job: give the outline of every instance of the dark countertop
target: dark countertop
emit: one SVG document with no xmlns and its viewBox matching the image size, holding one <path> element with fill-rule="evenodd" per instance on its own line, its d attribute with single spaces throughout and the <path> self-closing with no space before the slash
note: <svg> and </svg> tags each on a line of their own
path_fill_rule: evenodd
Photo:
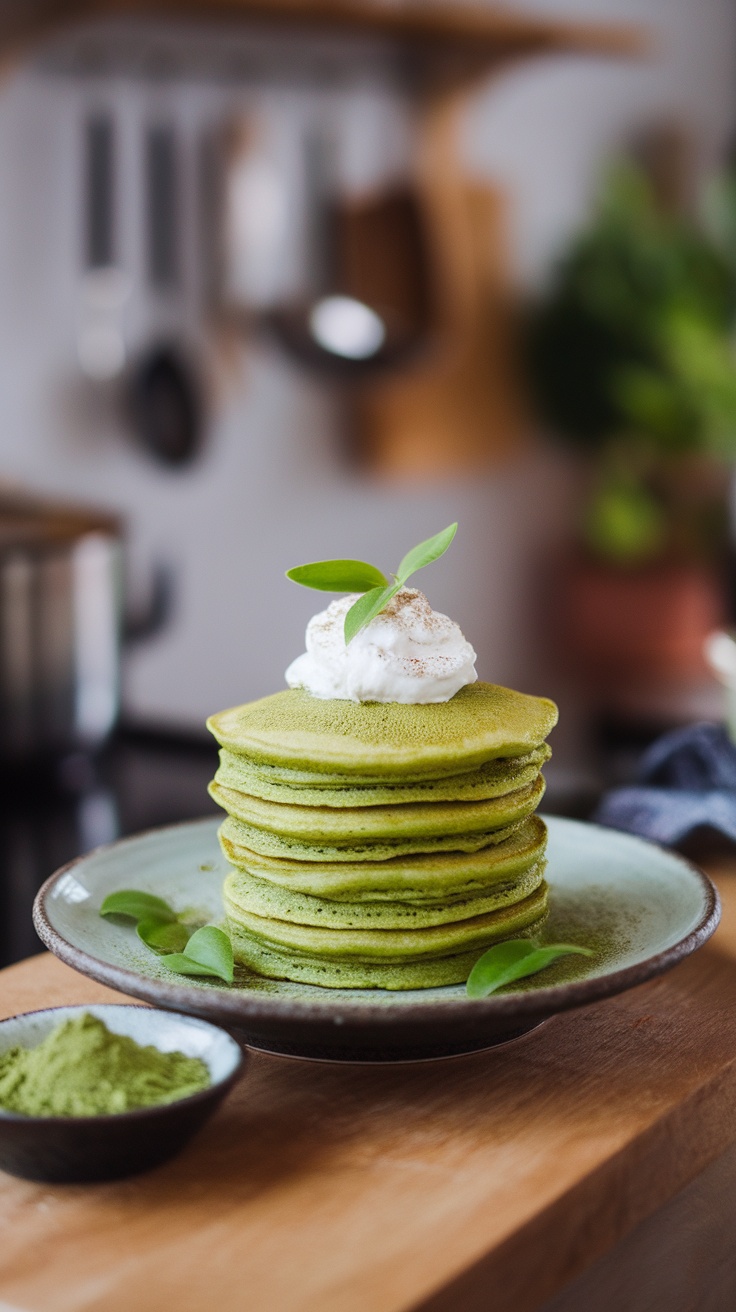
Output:
<svg viewBox="0 0 736 1312">
<path fill-rule="evenodd" d="M 218 764 L 215 744 L 143 731 L 120 730 L 97 758 L 78 753 L 58 761 L 46 761 L 7 771 L 0 778 L 0 967 L 42 950 L 31 923 L 32 902 L 39 887 L 53 871 L 84 851 L 133 833 L 218 812 L 205 790 Z"/>
</svg>

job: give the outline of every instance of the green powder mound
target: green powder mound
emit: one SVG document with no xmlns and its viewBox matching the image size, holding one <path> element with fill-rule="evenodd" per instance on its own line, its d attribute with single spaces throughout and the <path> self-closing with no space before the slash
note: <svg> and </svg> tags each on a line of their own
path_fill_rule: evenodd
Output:
<svg viewBox="0 0 736 1312">
<path fill-rule="evenodd" d="M 363 901 L 354 903 L 315 897 L 288 891 L 240 871 L 231 873 L 225 880 L 223 897 L 226 914 L 236 920 L 241 912 L 312 926 L 345 929 L 416 929 L 442 925 L 470 919 L 518 903 L 539 887 L 543 879 L 545 863 L 541 861 L 516 879 L 470 899 L 414 903 L 396 900 L 391 902 Z"/>
<path fill-rule="evenodd" d="M 136 1109 L 174 1102 L 207 1088 L 211 1082 L 207 1065 L 198 1058 L 188 1057 L 177 1051 L 164 1053 L 154 1046 L 141 1046 L 130 1037 L 111 1032 L 101 1020 L 88 1012 L 62 1022 L 35 1049 L 16 1047 L 0 1055 L 0 1108 L 27 1116 L 81 1117 L 122 1113 Z"/>
<path fill-rule="evenodd" d="M 438 987 L 464 983 L 481 952 L 504 935 L 488 935 L 481 948 L 477 946 L 471 950 L 433 959 L 392 962 L 363 961 L 354 959 L 332 960 L 302 953 L 285 952 L 260 940 L 234 925 L 231 932 L 236 959 L 260 976 L 331 988 L 378 988 L 392 991 Z M 514 930 L 514 938 L 535 934 L 547 918 L 544 912 Z"/>
<path fill-rule="evenodd" d="M 209 784 L 210 796 L 236 820 L 284 839 L 337 847 L 358 846 L 370 842 L 394 842 L 414 839 L 431 840 L 486 833 L 519 821 L 536 809 L 544 793 L 544 781 L 539 774 L 533 784 L 512 793 L 476 802 L 441 802 L 345 809 L 322 807 L 305 807 L 261 800 L 214 783 Z"/>
<path fill-rule="evenodd" d="M 540 746 L 557 721 L 557 709 L 552 702 L 479 681 L 460 690 L 450 701 L 438 704 L 356 703 L 335 699 L 321 700 L 300 689 L 289 690 L 213 715 L 206 724 L 221 746 L 258 763 L 310 771 L 337 771 L 354 776 L 397 777 L 404 784 L 407 773 L 430 778 L 476 769 L 493 758 L 519 756 Z"/>
<path fill-rule="evenodd" d="M 462 921 L 424 928 L 380 929 L 342 929 L 313 927 L 260 916 L 229 905 L 227 909 L 227 922 L 232 936 L 242 930 L 251 938 L 280 951 L 293 952 L 328 960 L 352 960 L 400 963 L 417 959 L 449 956 L 476 949 L 481 950 L 496 939 L 513 937 L 518 930 L 540 919 L 547 909 L 547 885 L 543 881 L 534 892 L 517 904 Z M 234 955 L 239 958 L 233 938 Z"/>
<path fill-rule="evenodd" d="M 549 747 L 544 744 L 532 752 L 521 756 L 490 761 L 477 770 L 433 780 L 393 782 L 385 779 L 379 783 L 353 779 L 347 775 L 288 770 L 256 764 L 245 757 L 223 748 L 220 752 L 220 765 L 215 777 L 215 784 L 266 800 L 297 805 L 342 808 L 450 801 L 474 801 L 497 797 L 524 787 L 535 780 L 540 768 L 551 755 Z"/>
<path fill-rule="evenodd" d="M 476 834 L 389 840 L 385 839 L 363 844 L 335 845 L 302 842 L 297 839 L 266 831 L 229 816 L 223 823 L 220 833 L 237 845 L 264 855 L 306 862 L 375 862 L 414 853 L 451 851 L 474 852 L 494 843 L 505 841 L 515 829 L 515 825 Z"/>
<path fill-rule="evenodd" d="M 237 868 L 293 892 L 336 900 L 359 901 L 402 900 L 416 902 L 467 898 L 487 891 L 496 884 L 512 881 L 543 858 L 547 841 L 546 825 L 538 816 L 530 816 L 504 840 L 473 853 L 447 853 L 408 855 L 379 862 L 304 862 L 260 854 L 234 842 L 220 829 L 220 842 L 226 859 Z"/>
</svg>

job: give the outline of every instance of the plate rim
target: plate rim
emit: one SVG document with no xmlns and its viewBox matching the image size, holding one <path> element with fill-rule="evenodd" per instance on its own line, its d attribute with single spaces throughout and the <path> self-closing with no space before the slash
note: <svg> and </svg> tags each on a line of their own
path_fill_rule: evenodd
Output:
<svg viewBox="0 0 736 1312">
<path fill-rule="evenodd" d="M 569 817 L 547 815 L 543 820 L 616 834 L 666 854 L 694 876 L 704 896 L 704 913 L 691 931 L 669 947 L 642 961 L 601 976 L 553 985 L 518 994 L 495 994 L 483 999 L 458 998 L 439 1002 L 428 989 L 426 998 L 392 1007 L 336 999 L 336 990 L 324 990 L 333 997 L 300 999 L 237 990 L 231 993 L 216 986 L 212 992 L 182 983 L 150 979 L 128 968 L 102 961 L 67 941 L 50 923 L 45 904 L 57 883 L 84 861 L 148 837 L 211 824 L 218 818 L 206 816 L 169 825 L 153 827 L 97 847 L 72 859 L 50 875 L 35 895 L 32 922 L 41 941 L 58 959 L 91 979 L 157 1006 L 185 1012 L 220 1024 L 245 1025 L 251 1021 L 287 1021 L 348 1023 L 359 1028 L 425 1022 L 436 1019 L 466 1021 L 470 1015 L 497 1021 L 548 1016 L 611 997 L 665 973 L 704 944 L 717 929 L 721 916 L 721 899 L 710 877 L 688 858 L 670 848 L 637 835 Z M 387 990 L 353 990 L 373 995 Z"/>
</svg>

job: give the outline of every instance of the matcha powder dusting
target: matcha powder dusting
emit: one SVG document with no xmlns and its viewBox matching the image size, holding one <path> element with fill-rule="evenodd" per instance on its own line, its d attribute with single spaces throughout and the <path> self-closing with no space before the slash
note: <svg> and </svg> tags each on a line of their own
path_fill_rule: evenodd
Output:
<svg viewBox="0 0 736 1312">
<path fill-rule="evenodd" d="M 88 1012 L 62 1022 L 35 1049 L 16 1047 L 0 1055 L 0 1108 L 29 1116 L 77 1117 L 114 1114 L 179 1100 L 206 1088 L 212 1082 L 205 1062 L 177 1051 L 164 1053 L 154 1046 L 141 1046 L 130 1037 L 111 1032 L 101 1020 Z"/>
</svg>

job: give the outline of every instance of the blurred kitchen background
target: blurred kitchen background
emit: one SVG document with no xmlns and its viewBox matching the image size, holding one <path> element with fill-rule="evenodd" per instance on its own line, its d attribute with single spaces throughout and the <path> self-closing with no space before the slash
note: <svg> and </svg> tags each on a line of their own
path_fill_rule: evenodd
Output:
<svg viewBox="0 0 736 1312">
<path fill-rule="evenodd" d="M 479 677 L 556 698 L 562 713 L 548 775 L 550 809 L 585 816 L 607 784 L 626 779 L 639 749 L 665 728 L 722 715 L 721 689 L 701 654 L 706 635 L 734 618 L 732 470 L 736 446 L 736 164 L 736 10 L 730 0 L 475 0 L 250 0 L 77 3 L 0 1 L 0 871 L 0 960 L 37 950 L 29 906 L 41 881 L 79 851 L 138 829 L 206 813 L 215 754 L 202 725 L 209 712 L 279 689 L 318 598 L 286 582 L 284 569 L 306 560 L 348 554 L 391 569 L 408 547 L 458 518 L 457 543 L 426 579 L 433 606 L 452 615 L 479 652 Z"/>
</svg>

